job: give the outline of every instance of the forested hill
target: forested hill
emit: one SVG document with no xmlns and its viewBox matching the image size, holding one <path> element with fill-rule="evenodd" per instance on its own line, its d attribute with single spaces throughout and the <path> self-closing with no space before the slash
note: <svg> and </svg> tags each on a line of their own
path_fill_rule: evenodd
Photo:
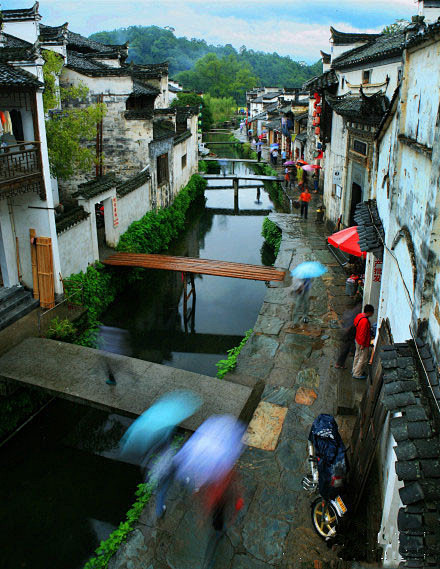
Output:
<svg viewBox="0 0 440 569">
<path fill-rule="evenodd" d="M 322 65 L 320 61 L 310 66 L 303 63 L 294 61 L 288 56 L 280 56 L 276 53 L 267 53 L 247 49 L 243 45 L 238 52 L 232 45 L 209 45 L 206 41 L 193 38 L 189 40 L 183 37 L 177 38 L 172 31 L 155 26 L 143 27 L 138 25 L 107 32 L 99 32 L 89 36 L 94 40 L 109 44 L 121 44 L 129 41 L 129 61 L 142 64 L 169 61 L 170 76 L 179 80 L 188 88 L 210 91 L 209 77 L 201 77 L 199 73 L 207 73 L 213 78 L 219 75 L 226 75 L 230 83 L 232 71 L 238 74 L 236 87 L 241 94 L 244 89 L 259 85 L 275 87 L 299 87 L 308 79 L 322 72 Z M 214 96 L 232 95 L 232 93 L 210 92 Z M 197 62 L 203 58 L 195 70 L 191 71 Z M 216 57 L 210 56 L 206 59 L 207 54 L 215 54 Z M 231 71 L 231 65 L 235 70 Z"/>
</svg>

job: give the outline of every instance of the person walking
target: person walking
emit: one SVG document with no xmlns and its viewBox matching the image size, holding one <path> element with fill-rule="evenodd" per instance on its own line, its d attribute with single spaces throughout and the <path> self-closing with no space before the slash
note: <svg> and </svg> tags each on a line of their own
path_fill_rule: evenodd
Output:
<svg viewBox="0 0 440 569">
<path fill-rule="evenodd" d="M 337 360 L 335 364 L 335 369 L 345 369 L 345 365 L 346 359 L 351 352 L 355 353 L 355 339 L 356 329 L 354 325 L 354 319 L 358 314 L 362 312 L 362 304 L 358 304 L 354 309 L 345 312 L 343 316 L 344 331 L 341 340 L 341 346 Z"/>
<path fill-rule="evenodd" d="M 281 155 L 283 165 L 286 160 L 286 150 L 282 150 Z"/>
<path fill-rule="evenodd" d="M 289 188 L 290 184 L 290 177 L 289 170 L 286 166 L 285 170 L 285 174 L 284 178 L 285 182 L 285 189 L 287 190 Z"/>
<path fill-rule="evenodd" d="M 278 151 L 275 147 L 272 151 L 273 165 L 277 166 Z"/>
<path fill-rule="evenodd" d="M 312 284 L 312 278 L 306 278 L 301 280 L 299 286 L 295 289 L 296 299 L 294 311 L 292 317 L 292 321 L 294 326 L 296 326 L 301 318 L 302 317 L 303 322 L 307 324 L 308 320 L 310 303 L 310 295 Z"/>
<path fill-rule="evenodd" d="M 311 199 L 311 195 L 307 187 L 305 187 L 303 192 L 300 194 L 301 212 L 301 217 L 305 217 L 304 218 L 306 221 L 308 217 L 308 209 L 309 203 Z"/>
<path fill-rule="evenodd" d="M 261 139 L 259 139 L 256 145 L 257 155 L 257 159 L 259 163 L 261 161 L 262 149 L 262 143 Z"/>
<path fill-rule="evenodd" d="M 368 361 L 369 353 L 369 349 L 371 338 L 371 324 L 369 319 L 374 313 L 374 307 L 368 303 L 364 308 L 364 311 L 357 315 L 354 320 L 354 327 L 356 328 L 355 341 L 356 347 L 352 371 L 352 377 L 356 379 L 366 379 L 367 376 L 364 373 L 364 368 Z"/>
</svg>

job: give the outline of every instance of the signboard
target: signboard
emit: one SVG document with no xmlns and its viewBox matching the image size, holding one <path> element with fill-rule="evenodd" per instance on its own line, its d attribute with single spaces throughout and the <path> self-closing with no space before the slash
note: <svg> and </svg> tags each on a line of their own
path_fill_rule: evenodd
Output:
<svg viewBox="0 0 440 569">
<path fill-rule="evenodd" d="M 338 185 L 342 185 L 342 179 L 343 173 L 342 169 L 335 168 L 333 171 L 333 184 Z"/>
<path fill-rule="evenodd" d="M 114 228 L 118 227 L 119 223 L 117 208 L 117 198 L 115 197 L 112 198 L 112 206 L 113 220 L 113 224 Z"/>
<path fill-rule="evenodd" d="M 337 184 L 335 186 L 335 194 L 337 198 L 341 198 L 342 194 L 342 186 L 341 186 Z"/>
<path fill-rule="evenodd" d="M 381 282 L 382 271 L 383 261 L 379 259 L 375 259 L 374 263 L 373 274 L 373 282 Z"/>
</svg>

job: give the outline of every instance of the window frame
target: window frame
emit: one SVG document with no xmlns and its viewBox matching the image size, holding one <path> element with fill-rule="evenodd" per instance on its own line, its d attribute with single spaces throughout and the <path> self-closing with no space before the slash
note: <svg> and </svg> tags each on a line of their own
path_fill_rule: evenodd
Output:
<svg viewBox="0 0 440 569">
<path fill-rule="evenodd" d="M 159 186 L 165 184 L 169 182 L 169 167 L 168 152 L 160 155 L 156 157 L 157 179 L 157 185 Z"/>
</svg>

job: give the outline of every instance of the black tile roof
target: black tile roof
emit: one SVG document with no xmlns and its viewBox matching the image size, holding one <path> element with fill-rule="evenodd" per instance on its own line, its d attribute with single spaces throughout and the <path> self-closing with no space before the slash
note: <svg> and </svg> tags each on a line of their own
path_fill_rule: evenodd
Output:
<svg viewBox="0 0 440 569">
<path fill-rule="evenodd" d="M 183 90 L 176 87 L 171 84 L 168 85 L 168 90 L 173 93 L 178 93 L 182 91 Z"/>
<path fill-rule="evenodd" d="M 149 170 L 148 169 L 138 173 L 124 181 L 117 184 L 116 187 L 117 197 L 123 197 L 128 194 L 145 184 L 151 177 Z"/>
<path fill-rule="evenodd" d="M 191 137 L 192 135 L 191 130 L 188 129 L 180 133 L 177 133 L 174 135 L 174 139 L 173 144 L 176 145 Z"/>
<path fill-rule="evenodd" d="M 125 45 L 108 45 L 92 40 L 81 35 L 67 30 L 67 38 L 68 46 L 76 50 L 76 51 L 85 52 L 105 53 L 114 52 L 119 48 L 124 49 L 128 47 Z"/>
<path fill-rule="evenodd" d="M 337 30 L 331 26 L 330 28 L 331 36 L 334 45 L 350 45 L 355 43 L 371 41 L 380 36 L 381 34 L 355 33 L 350 33 L 342 32 Z"/>
<path fill-rule="evenodd" d="M 33 44 L 22 39 L 6 33 L 3 33 L 4 45 L 4 47 L 9 48 L 13 48 L 32 49 L 33 45 Z"/>
<path fill-rule="evenodd" d="M 116 187 L 120 181 L 114 173 L 110 173 L 103 176 L 95 178 L 87 182 L 78 185 L 78 190 L 73 193 L 73 197 L 81 197 L 89 199 L 105 192 L 112 188 Z"/>
<path fill-rule="evenodd" d="M 16 37 L 9 34 L 3 34 L 4 42 L 4 47 L 0 48 L 0 61 L 4 62 L 21 61 L 34 61 L 38 56 L 38 46 Z"/>
<path fill-rule="evenodd" d="M 371 252 L 379 259 L 383 259 L 383 245 L 385 238 L 385 232 L 378 212 L 376 200 L 372 199 L 364 202 L 360 202 L 356 207 L 354 215 L 354 219 L 357 225 L 357 230 L 359 238 L 359 245 L 362 252 Z"/>
<path fill-rule="evenodd" d="M 386 409 L 393 413 L 399 412 L 400 416 L 391 418 L 390 423 L 391 432 L 397 444 L 394 448 L 396 456 L 395 468 L 397 476 L 405 484 L 398 492 L 403 505 L 399 510 L 397 522 L 399 534 L 399 552 L 405 561 L 398 567 L 436 567 L 440 566 L 439 528 L 440 506 L 440 448 L 438 403 L 440 402 L 439 379 L 429 346 L 418 338 L 415 343 L 411 341 L 384 347 L 380 355 L 383 372 L 383 403 Z"/>
<path fill-rule="evenodd" d="M 68 22 L 60 26 L 54 27 L 40 24 L 40 30 L 39 39 L 41 43 L 62 43 L 67 40 L 68 34 L 68 28 L 67 30 Z"/>
<path fill-rule="evenodd" d="M 90 213 L 85 211 L 82 206 L 77 206 L 69 211 L 61 214 L 55 218 L 56 228 L 57 234 L 60 234 L 89 217 Z"/>
<path fill-rule="evenodd" d="M 352 95 L 351 92 L 341 96 L 332 96 L 326 93 L 326 101 L 333 110 L 333 111 L 342 116 L 353 121 L 374 126 L 379 125 L 383 117 L 389 106 L 389 102 L 386 96 L 380 91 L 370 96 L 365 95 L 360 87 L 360 95 Z"/>
<path fill-rule="evenodd" d="M 133 90 L 132 95 L 136 97 L 141 96 L 147 95 L 152 96 L 157 96 L 160 92 L 159 90 L 148 85 L 140 82 L 139 80 L 134 80 L 133 83 Z"/>
<path fill-rule="evenodd" d="M 331 55 L 326 53 L 321 50 L 322 51 L 320 51 L 323 64 L 330 64 L 331 60 Z"/>
<path fill-rule="evenodd" d="M 186 119 L 192 116 L 197 115 L 200 113 L 199 107 L 196 105 L 194 106 L 178 106 L 174 107 L 176 110 L 176 121 L 178 122 L 182 122 L 186 121 Z"/>
<path fill-rule="evenodd" d="M 431 39 L 436 36 L 440 33 L 440 21 L 438 21 L 432 24 L 431 24 L 425 28 L 422 28 L 418 33 L 413 35 L 407 42 L 407 47 L 410 48 L 425 42 Z"/>
<path fill-rule="evenodd" d="M 0 86 L 34 88 L 42 87 L 43 85 L 37 78 L 36 76 L 20 68 L 5 64 L 0 61 Z"/>
<path fill-rule="evenodd" d="M 276 92 L 271 92 L 262 94 L 262 98 L 265 99 L 272 99 L 281 95 L 282 93 L 282 91 L 274 91 Z"/>
<path fill-rule="evenodd" d="M 125 111 L 124 115 L 125 119 L 130 120 L 152 120 L 154 115 L 153 110 L 153 108 L 144 108 L 146 109 L 137 110 L 133 110 Z"/>
<path fill-rule="evenodd" d="M 34 2 L 36 3 L 30 8 L 26 9 L 15 9 L 1 10 L 1 18 L 5 21 L 24 20 L 28 19 L 32 19 L 32 20 L 36 18 L 40 19 L 41 17 L 38 12 L 38 8 L 39 6 L 38 2 Z"/>
<path fill-rule="evenodd" d="M 370 41 L 366 44 L 348 51 L 333 60 L 331 64 L 334 69 L 342 69 L 353 66 L 379 60 L 385 60 L 402 54 L 405 44 L 406 31 L 402 30 L 391 34 L 379 34 L 374 40 Z"/>
<path fill-rule="evenodd" d="M 118 72 L 120 68 L 112 68 L 101 63 L 93 61 L 93 60 L 81 53 L 70 50 L 67 50 L 67 58 L 66 67 L 87 75 L 91 74 L 93 75 L 106 74 L 107 71 L 113 72 L 114 71 Z M 116 72 L 111 74 L 117 74 Z"/>
<path fill-rule="evenodd" d="M 318 76 L 314 77 L 303 84 L 303 89 L 326 89 L 338 84 L 339 80 L 337 75 L 333 69 L 332 69 Z"/>
<path fill-rule="evenodd" d="M 154 121 L 153 126 L 153 140 L 155 141 L 174 137 L 176 134 L 175 128 L 172 122 L 164 120 L 157 120 L 159 121 Z"/>
</svg>

